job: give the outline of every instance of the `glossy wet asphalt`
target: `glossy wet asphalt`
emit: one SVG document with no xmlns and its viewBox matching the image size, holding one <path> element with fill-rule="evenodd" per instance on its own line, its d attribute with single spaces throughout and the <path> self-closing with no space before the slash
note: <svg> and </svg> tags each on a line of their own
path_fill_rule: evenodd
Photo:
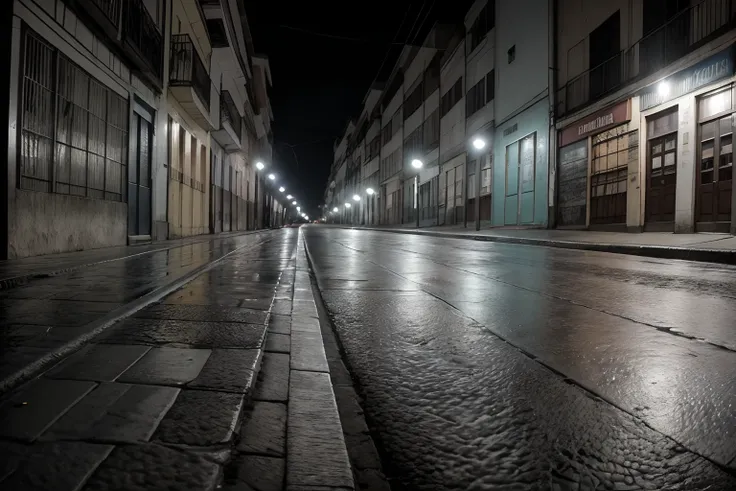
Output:
<svg viewBox="0 0 736 491">
<path fill-rule="evenodd" d="M 367 419 L 383 455 L 385 467 L 395 489 L 664 489 L 705 490 L 736 489 L 736 268 L 711 264 L 661 260 L 613 254 L 310 226 L 304 231 L 320 290 L 363 396 Z"/>
</svg>

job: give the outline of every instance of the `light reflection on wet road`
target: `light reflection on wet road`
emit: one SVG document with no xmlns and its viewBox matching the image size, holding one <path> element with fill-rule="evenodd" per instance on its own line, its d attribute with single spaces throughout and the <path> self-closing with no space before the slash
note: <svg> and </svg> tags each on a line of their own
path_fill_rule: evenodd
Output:
<svg viewBox="0 0 736 491">
<path fill-rule="evenodd" d="M 384 452 L 396 488 L 425 489 L 551 488 L 560 489 L 736 489 L 736 323 L 736 268 L 707 264 L 668 261 L 621 255 L 331 228 L 307 227 L 305 233 L 319 285 L 354 374 L 361 384 L 368 419 Z"/>
</svg>

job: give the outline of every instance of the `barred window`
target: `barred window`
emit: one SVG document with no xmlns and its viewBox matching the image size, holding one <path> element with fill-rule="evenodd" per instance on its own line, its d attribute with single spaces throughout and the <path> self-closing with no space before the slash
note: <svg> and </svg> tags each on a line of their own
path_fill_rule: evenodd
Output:
<svg viewBox="0 0 736 491">
<path fill-rule="evenodd" d="M 24 40 L 23 95 L 21 137 L 21 153 L 19 161 L 19 187 L 23 189 L 81 196 L 116 201 L 126 201 L 126 190 L 128 147 L 128 101 L 116 94 L 96 80 L 32 31 L 27 29 Z"/>
</svg>

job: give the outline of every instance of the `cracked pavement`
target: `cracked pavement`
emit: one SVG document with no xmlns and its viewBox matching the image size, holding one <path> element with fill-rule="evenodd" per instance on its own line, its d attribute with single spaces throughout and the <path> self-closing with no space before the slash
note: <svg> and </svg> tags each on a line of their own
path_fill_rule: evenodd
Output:
<svg viewBox="0 0 736 491">
<path fill-rule="evenodd" d="M 312 264 L 322 295 L 363 400 L 366 419 L 382 453 L 386 473 L 395 489 L 642 489 L 725 490 L 736 487 L 736 267 L 549 248 L 310 226 L 304 229 Z"/>
</svg>

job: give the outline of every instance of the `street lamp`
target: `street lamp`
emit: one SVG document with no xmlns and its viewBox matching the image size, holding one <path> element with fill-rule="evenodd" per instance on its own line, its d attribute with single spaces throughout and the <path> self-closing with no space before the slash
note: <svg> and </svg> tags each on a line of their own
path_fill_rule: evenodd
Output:
<svg viewBox="0 0 736 491">
<path fill-rule="evenodd" d="M 414 168 L 419 169 L 423 167 L 423 163 L 421 160 L 417 159 L 413 159 L 411 162 L 411 164 Z"/>
<path fill-rule="evenodd" d="M 272 173 L 268 175 L 268 178 L 273 181 L 274 180 L 276 179 L 276 176 Z"/>
<path fill-rule="evenodd" d="M 258 161 L 256 164 L 256 168 L 259 170 L 263 170 L 265 167 L 265 166 L 262 162 Z"/>
<path fill-rule="evenodd" d="M 280 187 L 279 190 L 282 194 L 285 190 L 285 189 L 284 187 Z"/>
<path fill-rule="evenodd" d="M 336 213 L 340 210 L 339 209 L 338 207 L 334 207 L 333 210 L 334 213 Z"/>
<path fill-rule="evenodd" d="M 353 200 L 357 202 L 361 201 L 360 200 L 360 196 L 356 194 L 353 196 Z"/>
<path fill-rule="evenodd" d="M 371 188 L 367 188 L 366 191 L 366 192 L 368 195 L 372 195 L 376 192 Z"/>
<path fill-rule="evenodd" d="M 298 205 L 296 208 L 297 212 L 300 212 L 300 208 L 301 209 Z"/>
<path fill-rule="evenodd" d="M 294 197 L 293 196 L 289 194 L 289 195 L 286 196 L 287 199 L 290 200 Z"/>
<path fill-rule="evenodd" d="M 347 209 L 351 208 L 351 204 L 349 203 L 345 203 L 345 208 Z"/>
<path fill-rule="evenodd" d="M 482 150 L 486 145 L 486 144 L 485 140 L 479 137 L 476 137 L 473 141 L 472 143 L 475 149 L 480 150 Z"/>
<path fill-rule="evenodd" d="M 296 200 L 292 202 L 292 205 L 296 206 L 297 205 L 297 201 Z"/>
</svg>

